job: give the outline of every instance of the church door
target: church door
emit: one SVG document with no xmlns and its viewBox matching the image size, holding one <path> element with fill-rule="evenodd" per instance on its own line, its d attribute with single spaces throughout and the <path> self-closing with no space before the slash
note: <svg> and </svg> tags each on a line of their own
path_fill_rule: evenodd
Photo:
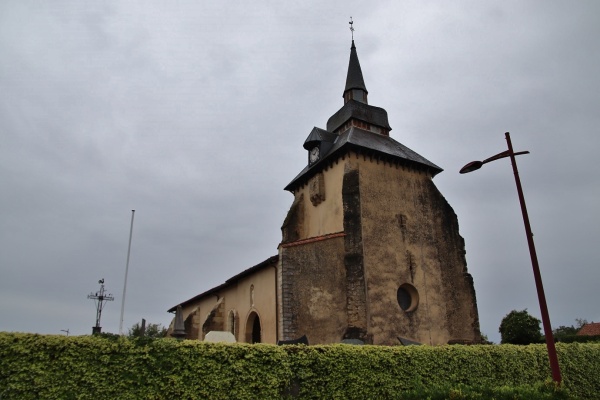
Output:
<svg viewBox="0 0 600 400">
<path fill-rule="evenodd" d="M 261 325 L 259 315 L 255 312 L 251 312 L 248 318 L 246 326 L 246 341 L 249 343 L 261 343 Z"/>
</svg>

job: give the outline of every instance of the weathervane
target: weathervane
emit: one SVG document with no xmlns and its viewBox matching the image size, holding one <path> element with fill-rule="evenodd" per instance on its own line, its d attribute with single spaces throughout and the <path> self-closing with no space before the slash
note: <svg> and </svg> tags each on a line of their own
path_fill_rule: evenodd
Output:
<svg viewBox="0 0 600 400">
<path fill-rule="evenodd" d="M 349 21 L 351 34 L 352 36 L 352 41 L 353 39 L 353 34 L 354 30 L 353 25 L 352 17 L 350 17 L 350 23 Z"/>
</svg>

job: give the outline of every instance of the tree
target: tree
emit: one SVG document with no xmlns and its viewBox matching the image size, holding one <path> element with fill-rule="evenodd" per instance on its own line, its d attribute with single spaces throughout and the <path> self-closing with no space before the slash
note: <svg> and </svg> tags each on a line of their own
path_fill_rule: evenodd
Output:
<svg viewBox="0 0 600 400">
<path fill-rule="evenodd" d="M 142 328 L 140 323 L 136 323 L 129 329 L 127 337 L 132 338 L 142 337 L 155 338 L 160 338 L 165 337 L 167 332 L 168 328 L 164 327 L 160 324 L 156 324 L 150 323 L 146 325 L 145 331 L 142 335 Z"/>
<path fill-rule="evenodd" d="M 581 329 L 584 325 L 588 324 L 588 323 L 587 319 L 577 318 L 575 320 L 577 323 L 577 330 Z"/>
<path fill-rule="evenodd" d="M 499 329 L 502 344 L 515 344 L 526 345 L 532 343 L 537 343 L 541 342 L 542 338 L 540 331 L 540 320 L 532 316 L 525 309 L 521 311 L 513 310 L 502 319 Z"/>
<path fill-rule="evenodd" d="M 575 335 L 579 329 L 573 326 L 558 326 L 560 327 L 554 329 L 553 332 L 553 336 L 555 339 L 559 339 L 563 337 L 568 336 Z"/>
</svg>

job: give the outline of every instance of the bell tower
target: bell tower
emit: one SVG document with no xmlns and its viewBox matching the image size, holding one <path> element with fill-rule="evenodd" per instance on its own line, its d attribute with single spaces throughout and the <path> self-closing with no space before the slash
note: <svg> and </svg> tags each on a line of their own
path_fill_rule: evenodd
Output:
<svg viewBox="0 0 600 400">
<path fill-rule="evenodd" d="M 294 194 L 294 200 L 283 224 L 277 271 L 278 337 L 287 341 L 306 334 L 311 344 L 348 341 L 388 345 L 416 342 L 427 344 L 481 341 L 473 280 L 466 267 L 464 242 L 458 231 L 458 220 L 453 210 L 433 183 L 433 176 L 442 172 L 441 168 L 390 137 L 391 130 L 386 110 L 368 104 L 368 95 L 353 38 L 351 45 L 343 106 L 328 119 L 325 129 L 313 127 L 303 145 L 308 155 L 306 167 L 284 188 Z"/>
</svg>

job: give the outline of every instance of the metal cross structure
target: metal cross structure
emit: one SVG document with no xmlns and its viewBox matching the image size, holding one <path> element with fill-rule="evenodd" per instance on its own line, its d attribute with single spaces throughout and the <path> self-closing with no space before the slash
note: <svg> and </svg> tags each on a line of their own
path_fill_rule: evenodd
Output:
<svg viewBox="0 0 600 400">
<path fill-rule="evenodd" d="M 351 33 L 352 35 L 352 41 L 353 39 L 353 34 L 354 30 L 353 25 L 352 17 L 350 17 L 350 23 L 349 21 Z"/>
<path fill-rule="evenodd" d="M 92 334 L 101 333 L 101 328 L 100 323 L 102 310 L 104 305 L 107 301 L 113 301 L 114 297 L 110 294 L 106 294 L 104 286 L 104 279 L 102 279 L 97 282 L 100 284 L 100 290 L 95 293 L 90 293 L 87 297 L 94 300 L 96 304 L 97 313 L 96 314 L 96 324 L 93 328 Z"/>
</svg>

